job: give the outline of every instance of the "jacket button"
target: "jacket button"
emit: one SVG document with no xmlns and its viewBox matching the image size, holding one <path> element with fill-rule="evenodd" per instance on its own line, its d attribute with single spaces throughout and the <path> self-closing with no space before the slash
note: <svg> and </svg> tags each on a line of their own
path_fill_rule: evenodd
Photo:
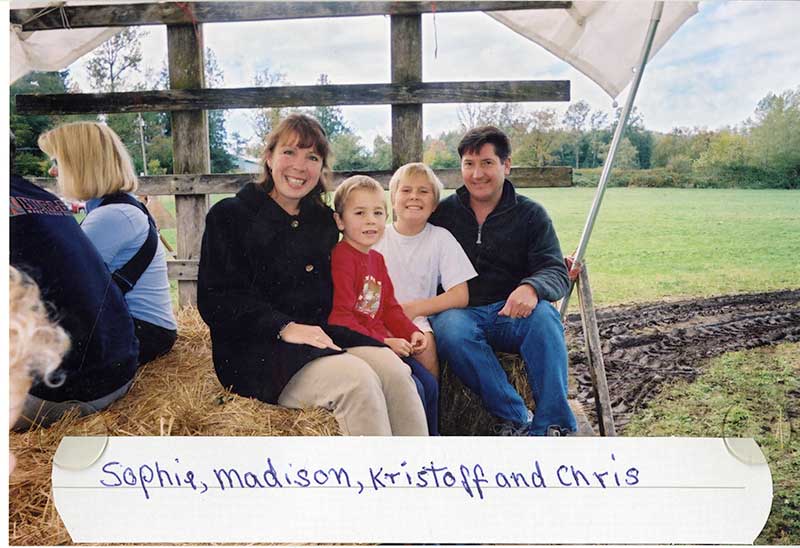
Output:
<svg viewBox="0 0 800 548">
<path fill-rule="evenodd" d="M 291 227 L 293 228 L 297 228 L 299 225 L 299 221 L 295 219 L 291 223 Z"/>
<path fill-rule="evenodd" d="M 314 266 L 311 264 L 309 264 L 305 266 L 306 273 L 307 272 L 311 272 L 314 270 Z"/>
</svg>

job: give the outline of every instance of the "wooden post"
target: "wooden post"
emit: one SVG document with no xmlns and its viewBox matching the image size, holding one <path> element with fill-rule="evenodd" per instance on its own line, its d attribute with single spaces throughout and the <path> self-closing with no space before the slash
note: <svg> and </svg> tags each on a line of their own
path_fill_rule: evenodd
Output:
<svg viewBox="0 0 800 548">
<path fill-rule="evenodd" d="M 599 333 L 586 264 L 583 263 L 578 282 L 578 291 L 581 317 L 582 321 L 589 369 L 593 385 L 596 410 L 600 435 L 605 436 L 616 436 L 609 392 L 603 359 Z"/>
<path fill-rule="evenodd" d="M 175 174 L 210 173 L 210 160 L 207 113 L 202 110 L 171 112 L 173 148 L 173 165 Z M 168 25 L 167 30 L 170 85 L 171 89 L 195 89 L 204 87 L 204 43 L 201 25 Z M 207 195 L 176 195 L 177 260 L 199 260 L 205 217 L 209 204 Z M 195 305 L 197 296 L 197 281 L 178 280 L 178 298 L 180 306 Z"/>
<path fill-rule="evenodd" d="M 391 32 L 391 83 L 417 83 L 422 81 L 422 56 L 421 15 L 392 15 L 390 20 Z M 405 163 L 422 160 L 423 143 L 422 124 L 422 104 L 404 105 L 396 105 L 391 106 L 392 118 L 392 169 L 395 170 Z"/>
</svg>

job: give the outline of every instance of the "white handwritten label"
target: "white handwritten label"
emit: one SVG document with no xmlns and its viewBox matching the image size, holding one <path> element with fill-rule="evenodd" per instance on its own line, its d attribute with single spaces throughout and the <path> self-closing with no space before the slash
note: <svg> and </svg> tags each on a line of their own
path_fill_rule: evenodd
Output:
<svg viewBox="0 0 800 548">
<path fill-rule="evenodd" d="M 769 468 L 754 441 L 699 438 L 456 438 L 194 437 L 110 437 L 101 456 L 81 470 L 54 465 L 52 480 L 56 507 L 75 543 L 237 542 L 526 543 L 751 544 L 765 524 L 771 506 L 772 486 Z M 63 455 L 82 443 L 81 438 L 65 438 Z"/>
</svg>

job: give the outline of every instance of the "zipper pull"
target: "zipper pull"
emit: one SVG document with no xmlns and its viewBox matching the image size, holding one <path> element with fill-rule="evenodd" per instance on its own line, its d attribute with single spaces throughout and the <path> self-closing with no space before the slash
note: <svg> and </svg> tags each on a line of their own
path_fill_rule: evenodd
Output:
<svg viewBox="0 0 800 548">
<path fill-rule="evenodd" d="M 476 245 L 477 243 L 478 245 L 482 244 L 481 238 L 482 228 L 483 224 L 480 224 L 478 230 Z"/>
</svg>

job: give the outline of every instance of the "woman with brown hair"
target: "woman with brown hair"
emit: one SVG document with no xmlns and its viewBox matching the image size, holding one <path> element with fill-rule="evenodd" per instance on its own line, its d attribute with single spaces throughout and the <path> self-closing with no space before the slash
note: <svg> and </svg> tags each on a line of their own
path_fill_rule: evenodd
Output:
<svg viewBox="0 0 800 548">
<path fill-rule="evenodd" d="M 409 369 L 398 367 L 392 350 L 377 341 L 343 327 L 327 325 L 333 294 L 330 257 L 339 235 L 331 210 L 323 201 L 326 180 L 330 177 L 329 159 L 330 147 L 320 123 L 308 116 L 294 113 L 282 121 L 268 137 L 263 158 L 264 175 L 255 183 L 246 184 L 234 197 L 220 201 L 207 214 L 198 277 L 198 305 L 203 319 L 211 328 L 214 368 L 222 385 L 241 395 L 293 408 L 320 406 L 332 411 L 345 435 L 428 435 L 425 414 Z"/>
</svg>

